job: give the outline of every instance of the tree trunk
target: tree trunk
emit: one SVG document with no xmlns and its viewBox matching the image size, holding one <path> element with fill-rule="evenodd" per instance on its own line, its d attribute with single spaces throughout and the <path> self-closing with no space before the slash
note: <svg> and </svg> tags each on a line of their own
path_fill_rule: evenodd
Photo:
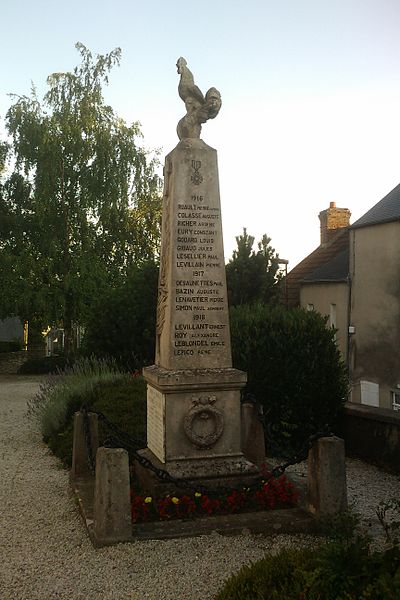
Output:
<svg viewBox="0 0 400 600">
<path fill-rule="evenodd" d="M 73 301 L 72 294 L 70 290 L 68 290 L 65 296 L 65 303 L 63 323 L 64 331 L 64 353 L 67 358 L 71 357 L 75 353 L 76 347 L 75 338 L 75 334 L 73 326 Z"/>
</svg>

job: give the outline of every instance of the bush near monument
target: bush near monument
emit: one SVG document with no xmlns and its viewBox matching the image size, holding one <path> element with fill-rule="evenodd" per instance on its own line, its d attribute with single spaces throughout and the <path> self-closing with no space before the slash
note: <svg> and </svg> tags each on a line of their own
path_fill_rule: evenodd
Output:
<svg viewBox="0 0 400 600">
<path fill-rule="evenodd" d="M 359 532 L 357 528 L 350 531 L 348 527 L 354 519 L 354 515 L 345 513 L 335 518 L 327 543 L 315 549 L 284 550 L 273 556 L 270 555 L 250 566 L 244 566 L 239 573 L 228 579 L 223 588 L 216 596 L 216 600 L 262 600 L 266 598 L 273 600 L 302 600 L 360 600 L 397 600 L 400 596 L 400 547 L 396 542 L 384 551 L 372 551 L 368 537 Z"/>
<path fill-rule="evenodd" d="M 0 341 L 0 353 L 5 353 L 16 352 L 22 350 L 23 346 L 21 342 L 17 341 Z"/>
<path fill-rule="evenodd" d="M 233 363 L 235 367 L 248 373 L 247 392 L 253 395 L 263 405 L 266 423 L 271 429 L 282 454 L 290 454 L 300 449 L 309 436 L 327 427 L 334 427 L 342 409 L 348 390 L 347 373 L 334 340 L 334 329 L 327 329 L 325 318 L 314 312 L 307 312 L 301 309 L 288 310 L 280 306 L 274 307 L 259 304 L 231 308 L 231 328 Z M 267 439 L 268 452 L 276 451 Z"/>
<path fill-rule="evenodd" d="M 49 376 L 41 385 L 39 391 L 30 402 L 28 408 L 28 415 L 38 422 L 43 438 L 55 455 L 59 457 L 65 465 L 71 466 L 73 433 L 73 415 L 85 404 L 103 413 L 115 424 L 132 436 L 137 438 L 146 439 L 146 387 L 143 378 L 122 371 L 112 362 L 92 359 L 79 360 L 76 364 L 61 374 Z M 99 430 L 100 443 L 104 439 L 106 434 L 100 423 Z"/>
<path fill-rule="evenodd" d="M 73 359 L 68 359 L 64 356 L 55 355 L 53 356 L 30 358 L 19 367 L 18 374 L 44 374 L 57 373 L 73 363 Z"/>
</svg>

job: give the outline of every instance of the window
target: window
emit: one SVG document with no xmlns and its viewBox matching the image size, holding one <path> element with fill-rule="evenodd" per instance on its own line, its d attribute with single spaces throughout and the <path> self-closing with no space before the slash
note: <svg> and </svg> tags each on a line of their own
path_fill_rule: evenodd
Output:
<svg viewBox="0 0 400 600">
<path fill-rule="evenodd" d="M 365 381 L 360 381 L 360 385 L 361 403 L 362 404 L 370 406 L 379 407 L 379 384 L 373 382 Z"/>
</svg>

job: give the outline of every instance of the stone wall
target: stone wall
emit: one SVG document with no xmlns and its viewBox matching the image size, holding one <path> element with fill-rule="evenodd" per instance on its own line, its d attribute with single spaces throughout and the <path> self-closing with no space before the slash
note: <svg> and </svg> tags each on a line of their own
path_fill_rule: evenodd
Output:
<svg viewBox="0 0 400 600">
<path fill-rule="evenodd" d="M 375 464 L 400 474 L 400 412 L 388 409 L 378 408 L 352 403 L 346 403 L 340 435 L 344 437 L 347 455 L 354 456 Z"/>
</svg>

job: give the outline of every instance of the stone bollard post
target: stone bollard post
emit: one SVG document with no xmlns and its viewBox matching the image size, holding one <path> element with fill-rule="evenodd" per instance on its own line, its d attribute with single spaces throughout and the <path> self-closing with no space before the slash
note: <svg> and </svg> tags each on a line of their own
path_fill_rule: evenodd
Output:
<svg viewBox="0 0 400 600">
<path fill-rule="evenodd" d="M 334 436 L 332 437 L 324 437 L 317 440 L 309 451 L 308 460 L 308 477 L 307 504 L 308 510 L 318 518 L 337 514 L 347 509 L 347 493 L 345 459 L 345 447 L 343 439 Z"/>
<path fill-rule="evenodd" d="M 93 527 L 93 534 L 96 544 L 103 545 L 132 540 L 132 531 L 129 462 L 127 450 L 101 447 L 97 450 L 96 463 L 96 472 L 94 498 Z"/>
<path fill-rule="evenodd" d="M 244 402 L 241 406 L 241 445 L 242 451 L 247 460 L 260 467 L 265 462 L 266 458 L 264 429 L 257 415 L 257 408 L 254 403 Z"/>
<path fill-rule="evenodd" d="M 90 475 L 91 471 L 89 467 L 86 443 L 84 429 L 84 418 L 82 412 L 76 412 L 74 416 L 73 446 L 72 457 L 72 464 L 70 476 L 71 481 L 75 480 L 79 477 Z M 96 456 L 97 449 L 99 445 L 98 438 L 98 416 L 94 413 L 88 413 L 90 433 L 91 435 L 91 445 L 94 459 Z"/>
</svg>

